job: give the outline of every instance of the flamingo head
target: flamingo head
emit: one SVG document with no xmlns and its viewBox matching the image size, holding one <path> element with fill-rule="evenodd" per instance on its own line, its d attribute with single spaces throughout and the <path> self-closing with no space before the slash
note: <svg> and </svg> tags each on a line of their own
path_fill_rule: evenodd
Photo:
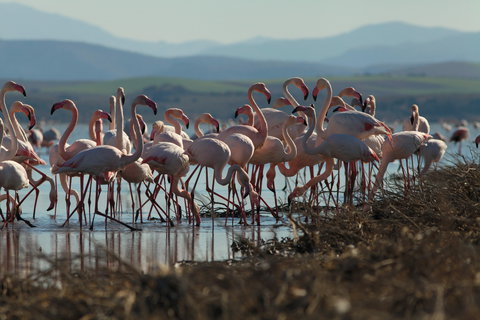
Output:
<svg viewBox="0 0 480 320">
<path fill-rule="evenodd" d="M 235 112 L 235 118 L 236 118 L 241 114 L 253 114 L 253 110 L 251 106 L 249 104 L 245 104 L 242 106 L 237 108 Z"/>
<path fill-rule="evenodd" d="M 272 108 L 279 108 L 284 106 L 291 105 L 291 103 L 285 97 L 281 97 L 277 99 L 273 102 Z"/>
<path fill-rule="evenodd" d="M 157 113 L 157 106 L 155 102 L 145 95 L 142 94 L 142 95 L 137 96 L 133 102 L 132 101 L 132 105 L 138 105 L 136 104 L 144 105 L 150 107 L 153 111 L 154 115 L 158 114 Z"/>
<path fill-rule="evenodd" d="M 23 96 L 26 96 L 26 94 L 25 90 L 23 86 L 13 81 L 8 81 L 4 84 L 3 89 L 3 90 L 8 91 L 17 91 L 23 94 Z"/>
<path fill-rule="evenodd" d="M 147 126 L 144 120 L 143 121 L 143 117 L 139 114 L 136 115 L 136 116 L 139 123 L 142 135 L 144 135 L 147 129 Z"/>
<path fill-rule="evenodd" d="M 312 96 L 314 100 L 315 102 L 320 91 L 327 88 L 331 89 L 331 86 L 328 80 L 324 78 L 319 78 L 321 79 L 318 79 L 315 87 L 312 92 Z"/>
<path fill-rule="evenodd" d="M 23 104 L 22 108 L 22 112 L 26 115 L 29 120 L 29 125 L 28 129 L 31 130 L 36 124 L 36 118 L 34 109 L 31 105 L 25 104 Z"/>
<path fill-rule="evenodd" d="M 150 136 L 150 140 L 154 140 L 154 138 L 157 132 L 163 132 L 164 130 L 164 122 L 159 120 L 158 120 L 154 122 L 152 126 L 152 131 Z"/>
<path fill-rule="evenodd" d="M 218 121 L 219 120 L 217 120 L 210 115 L 212 114 L 208 114 L 209 116 L 209 120 L 210 124 L 214 126 L 216 131 L 216 133 L 218 133 L 220 129 L 220 125 Z"/>
<path fill-rule="evenodd" d="M 271 100 L 271 94 L 267 87 L 266 87 L 265 83 L 261 82 L 259 82 L 254 84 L 253 84 L 250 89 L 254 91 L 257 91 L 264 94 L 266 96 L 268 104 L 270 104 Z"/>
<path fill-rule="evenodd" d="M 51 109 L 51 116 L 56 110 L 64 108 L 69 109 L 73 108 L 75 105 L 72 100 L 68 99 L 65 99 L 65 100 L 58 102 L 53 105 Z"/>
<path fill-rule="evenodd" d="M 308 118 L 314 118 L 315 116 L 315 111 L 313 105 L 313 104 L 309 106 L 299 106 L 295 108 L 292 112 L 293 113 L 299 112 L 299 111 L 304 113 Z"/>
<path fill-rule="evenodd" d="M 341 97 L 346 96 L 350 96 L 355 98 L 359 100 L 360 104 L 363 104 L 363 98 L 360 92 L 359 92 L 352 87 L 347 87 L 340 91 L 341 92 L 337 95 Z"/>
<path fill-rule="evenodd" d="M 336 106 L 339 106 L 344 109 L 338 109 L 338 108 L 335 110 L 343 112 L 344 111 L 348 111 L 345 101 L 339 96 L 333 96 L 330 102 L 330 104 L 329 108 Z"/>
<path fill-rule="evenodd" d="M 292 78 L 293 84 L 302 91 L 304 100 L 306 100 L 307 99 L 309 94 L 309 90 L 305 83 L 303 79 L 298 77 L 294 77 L 296 78 Z"/>
<path fill-rule="evenodd" d="M 110 123 L 112 120 L 111 115 L 107 112 L 102 111 L 104 110 L 98 109 L 94 112 L 94 115 L 95 119 L 107 119 Z"/>
<path fill-rule="evenodd" d="M 116 92 L 117 96 L 116 98 L 119 99 L 119 100 L 122 104 L 122 106 L 125 102 L 125 94 L 124 89 L 123 87 L 119 87 Z"/>
</svg>

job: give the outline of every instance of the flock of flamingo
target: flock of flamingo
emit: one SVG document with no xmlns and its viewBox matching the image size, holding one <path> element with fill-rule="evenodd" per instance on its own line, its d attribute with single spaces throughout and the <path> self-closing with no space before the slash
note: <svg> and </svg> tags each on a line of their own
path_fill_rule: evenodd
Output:
<svg viewBox="0 0 480 320">
<path fill-rule="evenodd" d="M 300 105 L 289 91 L 290 85 L 298 88 L 306 100 L 310 91 L 302 78 L 294 77 L 283 82 L 284 96 L 276 100 L 272 108 L 260 108 L 253 94 L 262 94 L 270 104 L 271 94 L 264 83 L 255 83 L 247 90 L 248 103 L 236 110 L 235 116 L 245 115 L 248 119 L 244 123 L 232 125 L 219 132 L 220 124 L 210 113 L 201 114 L 195 121 L 196 139 L 190 138 L 182 129 L 182 122 L 188 129 L 189 119 L 181 109 L 171 108 L 166 110 L 164 120 L 153 122 L 150 137 L 146 137 L 148 128 L 143 119 L 136 111 L 138 106 L 148 107 L 156 115 L 157 104 L 145 95 L 138 95 L 131 104 L 129 134 L 125 132 L 123 105 L 125 101 L 124 88 L 119 88 L 110 98 L 110 114 L 99 109 L 93 113 L 89 125 L 89 138 L 77 140 L 70 145 L 66 142 L 78 123 L 78 110 L 74 102 L 68 99 L 53 104 L 51 114 L 68 111 L 72 114 L 71 121 L 56 145 L 45 133 L 45 145 L 49 146 L 49 160 L 54 180 L 35 167 L 46 162 L 37 155 L 34 146 L 42 145 L 41 132 L 32 128 L 35 124 L 35 115 L 33 107 L 16 100 L 8 110 L 5 101 L 6 92 L 16 92 L 26 95 L 24 87 L 12 81 L 5 82 L 0 92 L 0 106 L 4 120 L 0 119 L 1 148 L 0 155 L 0 185 L 7 193 L 0 195 L 0 201 L 6 200 L 6 214 L 0 209 L 1 218 L 5 226 L 16 219 L 31 223 L 21 217 L 20 204 L 34 191 L 36 195 L 33 218 L 39 193 L 39 185 L 45 182 L 50 184 L 48 211 L 57 207 L 57 183 L 64 190 L 67 215 L 66 224 L 74 214 L 78 214 L 79 224 L 88 223 L 92 229 L 96 214 L 134 229 L 119 218 L 120 191 L 123 179 L 129 184 L 132 206 L 132 222 L 143 221 L 142 210 L 147 204 L 158 213 L 161 220 L 173 224 L 169 216 L 172 209 L 178 222 L 185 211 L 188 221 L 200 226 L 201 220 L 200 210 L 195 198 L 197 185 L 201 172 L 205 169 L 206 191 L 210 196 L 212 207 L 222 201 L 227 208 L 240 213 L 240 222 L 247 224 L 245 197 L 250 199 L 252 223 L 260 223 L 260 206 L 263 201 L 270 213 L 278 218 L 275 178 L 277 170 L 285 177 L 297 176 L 296 183 L 288 197 L 289 202 L 304 195 L 310 189 L 309 203 L 318 202 L 321 194 L 326 204 L 332 203 L 337 207 L 347 204 L 356 205 L 372 201 L 382 184 L 388 165 L 395 160 L 404 160 L 405 166 L 400 162 L 406 188 L 443 157 L 448 145 L 441 139 L 431 137 L 428 120 L 420 116 L 418 105 L 411 106 L 411 115 L 404 120 L 403 131 L 394 133 L 385 123 L 375 118 L 376 100 L 372 94 L 365 99 L 352 87 L 342 89 L 336 97 L 328 80 L 324 78 L 318 79 L 312 92 L 315 102 L 320 92 L 325 92 L 322 106 L 317 112 L 313 106 Z M 270 207 L 261 195 L 264 176 L 267 188 L 274 192 L 275 205 Z M 457 142 L 467 139 L 469 134 L 465 126 L 454 131 L 451 140 Z M 16 119 L 16 113 L 22 113 L 30 119 L 29 130 L 25 131 Z M 105 210 L 100 209 L 102 185 L 107 187 Z M 200 128 L 201 123 L 213 126 L 215 133 L 204 134 Z M 215 182 L 228 188 L 228 194 L 222 194 L 215 190 Z M 80 190 L 72 189 L 72 180 L 78 177 Z M 32 188 L 20 199 L 18 191 L 25 188 Z M 285 105 L 293 106 L 293 113 L 280 110 Z M 103 133 L 103 122 L 109 120 L 109 130 Z M 136 210 L 132 183 L 138 199 Z M 418 164 L 415 169 L 413 154 L 418 156 Z M 339 197 L 340 183 L 344 189 L 343 197 Z M 33 177 L 33 170 L 41 176 L 37 181 Z M 164 206 L 157 199 L 161 196 L 165 198 Z M 90 207 L 92 197 L 94 201 L 93 215 Z M 344 97 L 351 97 L 351 104 L 346 103 Z M 480 141 L 479 135 L 475 141 L 477 148 Z M 191 165 L 196 166 L 187 177 Z M 208 169 L 213 169 L 213 176 L 209 176 Z M 267 163 L 269 167 L 265 175 L 264 167 Z M 424 160 L 420 171 L 420 159 Z M 327 118 L 330 109 L 335 109 Z M 141 195 L 147 198 L 142 202 Z"/>
</svg>

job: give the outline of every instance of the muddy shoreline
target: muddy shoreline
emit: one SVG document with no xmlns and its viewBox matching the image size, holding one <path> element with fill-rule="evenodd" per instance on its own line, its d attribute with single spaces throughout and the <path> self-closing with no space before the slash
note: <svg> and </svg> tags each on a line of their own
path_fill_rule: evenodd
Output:
<svg viewBox="0 0 480 320">
<path fill-rule="evenodd" d="M 149 273 L 140 272 L 134 265 L 121 262 L 115 270 L 99 268 L 95 270 L 73 271 L 60 261 L 51 260 L 51 268 L 23 277 L 12 274 L 0 275 L 0 319 L 149 319 L 244 319 L 248 318 L 275 319 L 472 319 L 480 318 L 480 165 L 461 162 L 430 173 L 423 181 L 406 191 L 392 179 L 390 191 L 382 195 L 368 208 L 345 208 L 332 215 L 319 215 L 313 209 L 294 221 L 296 237 L 264 241 L 260 244 L 237 239 L 231 247 L 249 257 L 240 261 L 232 261 L 201 263 L 184 262 Z"/>
</svg>

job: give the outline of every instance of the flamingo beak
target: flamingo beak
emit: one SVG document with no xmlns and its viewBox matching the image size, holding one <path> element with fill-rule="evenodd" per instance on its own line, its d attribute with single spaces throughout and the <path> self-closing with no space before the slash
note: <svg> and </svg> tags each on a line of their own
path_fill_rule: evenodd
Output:
<svg viewBox="0 0 480 320">
<path fill-rule="evenodd" d="M 156 130 L 153 129 L 150 135 L 150 140 L 153 141 L 156 133 Z"/>
<path fill-rule="evenodd" d="M 182 118 L 183 122 L 184 122 L 187 129 L 189 128 L 189 118 L 185 115 L 183 115 Z"/>
<path fill-rule="evenodd" d="M 158 114 L 157 113 L 157 105 L 153 100 L 149 99 L 147 99 L 146 103 L 148 107 L 150 107 L 153 111 L 154 115 Z"/>
<path fill-rule="evenodd" d="M 302 86 L 302 90 L 304 94 L 304 100 L 306 100 L 308 98 L 309 92 L 308 88 L 306 86 Z"/>
<path fill-rule="evenodd" d="M 319 92 L 319 88 L 317 87 L 316 86 L 312 92 L 312 96 L 315 102 L 317 99 L 318 94 Z"/>
<path fill-rule="evenodd" d="M 54 112 L 59 109 L 63 107 L 63 102 L 59 102 L 57 103 L 56 103 L 52 106 L 50 114 L 53 115 Z"/>
<path fill-rule="evenodd" d="M 15 90 L 16 90 L 21 93 L 26 97 L 26 93 L 25 89 L 22 85 L 16 84 L 15 85 Z"/>
<path fill-rule="evenodd" d="M 303 112 L 307 110 L 308 109 L 304 106 L 299 106 L 295 108 L 292 112 L 292 114 L 301 111 L 299 112 Z"/>
<path fill-rule="evenodd" d="M 237 108 L 234 115 L 234 118 L 237 118 L 239 114 L 239 109 L 241 108 Z"/>
<path fill-rule="evenodd" d="M 216 133 L 220 132 L 219 131 L 219 122 L 215 119 L 212 120 L 212 125 L 214 125 L 216 130 Z"/>
</svg>

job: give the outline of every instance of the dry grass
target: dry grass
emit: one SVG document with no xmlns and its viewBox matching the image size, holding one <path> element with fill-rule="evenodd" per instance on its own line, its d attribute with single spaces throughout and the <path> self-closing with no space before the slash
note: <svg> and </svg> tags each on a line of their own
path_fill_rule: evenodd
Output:
<svg viewBox="0 0 480 320">
<path fill-rule="evenodd" d="M 80 273 L 65 272 L 69 269 L 53 263 L 51 269 L 24 280 L 11 274 L 0 278 L 0 319 L 149 319 L 320 319 L 480 319 L 480 165 L 461 163 L 429 174 L 418 187 L 411 189 L 406 196 L 401 188 L 388 192 L 368 210 L 355 209 L 343 210 L 335 215 L 323 216 L 309 216 L 309 223 L 294 222 L 300 237 L 266 242 L 258 247 L 245 240 L 233 244 L 234 248 L 252 256 L 240 262 L 230 262 L 185 264 L 153 274 L 141 274 L 132 267 L 124 266 L 118 270 L 98 270 Z"/>
</svg>

